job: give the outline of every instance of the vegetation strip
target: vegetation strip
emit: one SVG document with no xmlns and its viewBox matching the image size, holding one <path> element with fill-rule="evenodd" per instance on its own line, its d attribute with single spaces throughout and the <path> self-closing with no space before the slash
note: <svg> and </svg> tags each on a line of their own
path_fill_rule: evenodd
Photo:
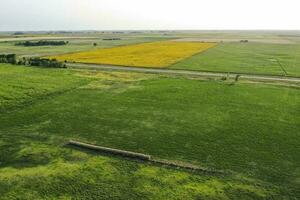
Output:
<svg viewBox="0 0 300 200">
<path fill-rule="evenodd" d="M 70 42 L 66 41 L 53 41 L 41 40 L 39 41 L 31 41 L 19 42 L 14 45 L 17 46 L 23 46 L 27 47 L 34 46 L 61 46 L 66 45 Z"/>
<path fill-rule="evenodd" d="M 221 170 L 210 169 L 202 167 L 197 166 L 189 163 L 185 163 L 176 161 L 172 161 L 161 159 L 150 159 L 150 161 L 157 164 L 164 165 L 177 168 L 186 169 L 196 171 L 207 172 L 211 174 L 225 174 L 225 172 Z"/>
<path fill-rule="evenodd" d="M 172 69 L 161 69 L 153 68 L 131 67 L 127 66 L 105 65 L 94 64 L 82 63 L 66 63 L 66 66 L 71 68 L 86 69 L 100 70 L 117 71 L 141 72 L 143 73 L 164 74 L 185 75 L 189 76 L 193 76 L 213 78 L 220 78 L 229 76 L 230 78 L 234 78 L 238 75 L 240 75 L 239 79 L 240 78 L 247 80 L 266 81 L 272 82 L 275 81 L 283 82 L 300 83 L 300 78 L 291 76 L 281 76 L 271 75 L 251 74 L 239 73 L 229 72 L 231 73 L 225 72 L 219 72 L 197 71 L 190 70 Z"/>
<path fill-rule="evenodd" d="M 125 157 L 133 158 L 145 161 L 149 161 L 156 164 L 164 165 L 177 168 L 186 169 L 195 171 L 199 171 L 212 173 L 217 174 L 222 174 L 226 173 L 224 171 L 211 169 L 206 168 L 197 166 L 192 164 L 175 161 L 171 161 L 162 159 L 153 159 L 151 155 L 144 154 L 133 152 L 127 151 L 111 148 L 94 145 L 77 141 L 71 140 L 67 143 L 69 145 L 96 151 L 102 152 L 109 153 L 122 156 Z"/>
<path fill-rule="evenodd" d="M 17 59 L 17 58 L 16 54 L 0 54 L 0 63 L 6 63 L 15 65 L 19 65 L 36 66 L 46 67 L 55 68 L 66 68 L 66 65 L 62 62 L 60 62 L 55 59 L 40 58 L 36 57 L 32 58 L 27 58 L 25 57 Z"/>
<path fill-rule="evenodd" d="M 70 145 L 71 145 L 75 146 L 89 149 L 103 152 L 110 153 L 126 157 L 136 158 L 142 160 L 147 160 L 147 161 L 151 160 L 151 156 L 149 155 L 138 153 L 127 151 L 125 151 L 117 149 L 110 148 L 99 146 L 94 145 L 80 142 L 72 140 L 71 140 L 67 143 Z"/>
</svg>

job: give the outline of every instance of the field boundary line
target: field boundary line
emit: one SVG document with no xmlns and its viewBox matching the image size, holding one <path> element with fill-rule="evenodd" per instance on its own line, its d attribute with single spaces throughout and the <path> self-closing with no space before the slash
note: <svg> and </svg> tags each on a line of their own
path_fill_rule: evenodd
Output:
<svg viewBox="0 0 300 200">
<path fill-rule="evenodd" d="M 171 167 L 179 169 L 184 169 L 193 171 L 197 171 L 209 173 L 214 174 L 225 174 L 225 171 L 219 170 L 210 169 L 202 167 L 192 164 L 179 161 L 173 161 L 162 159 L 153 158 L 151 155 L 128 151 L 112 148 L 100 146 L 92 144 L 81 142 L 74 140 L 69 140 L 66 144 L 66 145 L 94 151 L 116 155 L 123 157 L 131 158 L 152 163 L 158 165 Z"/>
<path fill-rule="evenodd" d="M 215 48 L 220 44 L 217 42 L 203 42 L 206 43 L 212 43 L 216 44 L 215 46 L 211 47 L 199 52 L 196 52 L 190 56 L 186 58 L 181 59 L 171 64 L 169 67 L 173 66 L 188 59 L 201 54 L 205 53 L 211 49 Z"/>
<path fill-rule="evenodd" d="M 227 77 L 228 74 L 230 79 L 231 78 L 235 78 L 236 75 L 240 75 L 242 80 L 243 79 L 249 80 L 266 81 L 271 81 L 269 82 L 276 81 L 285 82 L 300 83 L 300 77 L 281 76 L 273 75 L 250 74 L 245 73 L 229 72 L 218 72 L 198 71 L 188 70 L 174 69 L 152 68 L 123 66 L 111 65 L 88 64 L 86 63 L 67 63 L 67 67 L 73 68 L 101 70 L 116 71 L 122 71 L 139 72 L 157 74 L 164 74 L 183 75 L 213 78 L 218 78 Z"/>
</svg>

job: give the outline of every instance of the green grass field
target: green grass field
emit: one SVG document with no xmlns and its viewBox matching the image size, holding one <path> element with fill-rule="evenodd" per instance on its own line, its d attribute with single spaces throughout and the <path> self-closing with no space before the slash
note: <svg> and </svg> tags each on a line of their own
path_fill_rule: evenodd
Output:
<svg viewBox="0 0 300 200">
<path fill-rule="evenodd" d="M 299 179 L 300 97 L 299 88 L 292 87 L 240 82 L 234 84 L 224 81 L 207 81 L 178 77 L 154 75 L 138 73 L 104 72 L 62 69 L 48 69 L 6 65 L 0 64 L 0 83 L 0 199 L 37 199 L 41 198 L 58 199 L 192 199 L 299 199 Z M 64 142 L 71 138 L 110 147 L 150 154 L 157 158 L 183 161 L 206 167 L 228 171 L 228 174 L 218 175 L 177 170 L 126 159 L 76 150 L 63 146 Z"/>
<path fill-rule="evenodd" d="M 203 71 L 226 72 L 246 73 L 255 74 L 285 75 L 292 76 L 300 76 L 300 44 L 274 44 L 252 43 L 221 43 L 216 47 L 208 50 L 178 63 L 170 67 L 175 69 L 198 70 Z"/>
<path fill-rule="evenodd" d="M 2 63 L 0 73 L 0 89 L 0 112 L 9 109 L 7 108 L 19 107 L 32 102 L 39 98 L 44 98 L 50 95 L 58 94 L 75 88 L 81 85 L 86 83 L 88 81 L 72 76 L 71 77 L 72 72 L 64 70 L 57 70 L 36 68 L 22 67 L 17 68 L 10 65 L 3 65 Z"/>
</svg>

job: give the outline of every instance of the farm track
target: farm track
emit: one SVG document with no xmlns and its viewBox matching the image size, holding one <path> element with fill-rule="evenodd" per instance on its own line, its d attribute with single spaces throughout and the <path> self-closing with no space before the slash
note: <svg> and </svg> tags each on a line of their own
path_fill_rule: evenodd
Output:
<svg viewBox="0 0 300 200">
<path fill-rule="evenodd" d="M 178 75 L 183 75 L 199 77 L 210 78 L 218 78 L 227 77 L 235 79 L 236 75 L 240 75 L 240 79 L 248 80 L 252 81 L 273 82 L 293 83 L 296 84 L 300 83 L 300 78 L 295 77 L 291 77 L 271 75 L 262 75 L 254 74 L 238 73 L 230 72 L 230 75 L 226 72 L 210 72 L 196 71 L 186 70 L 162 69 L 150 68 L 134 67 L 124 66 L 106 65 L 94 64 L 74 63 L 67 63 L 67 66 L 72 68 L 93 69 L 105 70 L 122 71 L 142 72 L 147 73 L 165 74 Z"/>
</svg>

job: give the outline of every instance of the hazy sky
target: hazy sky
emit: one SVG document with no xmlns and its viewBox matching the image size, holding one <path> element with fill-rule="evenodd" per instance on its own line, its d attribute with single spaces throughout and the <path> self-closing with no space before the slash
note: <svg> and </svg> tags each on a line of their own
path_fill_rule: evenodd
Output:
<svg viewBox="0 0 300 200">
<path fill-rule="evenodd" d="M 100 30 L 148 29 L 295 29 L 300 30 L 300 0 L 0 0 L 0 31 L 19 30 Z"/>
</svg>

